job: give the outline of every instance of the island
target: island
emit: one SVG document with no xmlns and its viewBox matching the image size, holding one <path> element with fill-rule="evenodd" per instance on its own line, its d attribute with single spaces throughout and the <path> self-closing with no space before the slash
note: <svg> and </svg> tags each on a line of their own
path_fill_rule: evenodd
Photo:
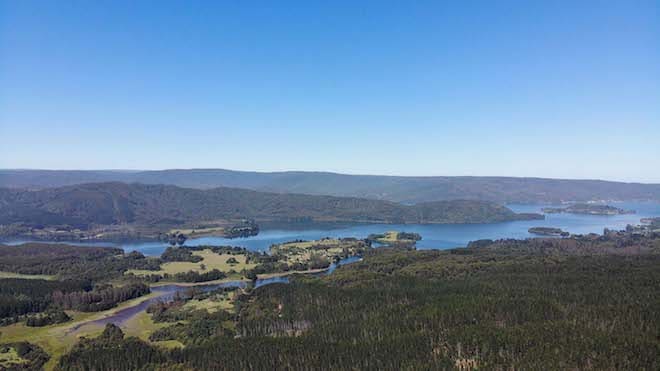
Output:
<svg viewBox="0 0 660 371">
<path fill-rule="evenodd" d="M 547 236 L 557 236 L 566 237 L 570 235 L 570 233 L 566 232 L 559 228 L 547 227 L 533 227 L 528 229 L 528 232 L 532 234 Z"/>
<path fill-rule="evenodd" d="M 549 214 L 564 213 L 576 214 L 595 215 L 614 215 L 633 214 L 636 212 L 633 210 L 626 210 L 608 205 L 598 204 L 592 204 L 581 203 L 575 204 L 562 208 L 542 208 L 543 213 Z"/>
<path fill-rule="evenodd" d="M 166 241 L 172 245 L 183 245 L 187 239 L 192 238 L 209 237 L 211 236 L 229 238 L 229 239 L 254 236 L 258 235 L 259 231 L 259 227 L 257 223 L 251 220 L 243 220 L 230 225 L 225 221 L 210 222 L 193 225 L 186 229 L 173 229 L 165 234 L 159 234 L 158 239 L 162 241 Z"/>
<path fill-rule="evenodd" d="M 656 217 L 652 218 L 642 218 L 640 221 L 642 224 L 650 226 L 653 229 L 660 229 L 660 217 Z"/>
<path fill-rule="evenodd" d="M 374 242 L 381 245 L 393 247 L 415 248 L 416 242 L 421 240 L 422 236 L 418 233 L 414 233 L 391 231 L 381 234 L 372 234 L 367 237 L 367 240 Z"/>
</svg>

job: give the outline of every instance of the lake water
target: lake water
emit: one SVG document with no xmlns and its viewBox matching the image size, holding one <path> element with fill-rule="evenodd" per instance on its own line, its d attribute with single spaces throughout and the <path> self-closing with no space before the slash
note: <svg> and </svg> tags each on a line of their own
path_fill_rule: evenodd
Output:
<svg viewBox="0 0 660 371">
<path fill-rule="evenodd" d="M 364 238 L 373 233 L 380 233 L 390 230 L 395 230 L 419 233 L 423 239 L 416 244 L 419 249 L 442 249 L 465 246 L 469 241 L 488 238 L 492 239 L 503 238 L 524 238 L 535 237 L 526 231 L 531 227 L 539 226 L 556 227 L 574 234 L 601 233 L 604 228 L 623 229 L 629 224 L 639 224 L 641 218 L 660 216 L 660 203 L 628 203 L 610 203 L 626 210 L 637 210 L 636 214 L 608 216 L 561 214 L 547 214 L 545 220 L 519 221 L 493 224 L 416 225 L 401 225 L 383 224 L 361 225 L 317 228 L 287 228 L 265 229 L 259 235 L 245 238 L 233 239 L 214 237 L 205 237 L 186 241 L 186 245 L 227 245 L 242 246 L 254 251 L 267 251 L 272 244 L 299 239 L 310 240 L 326 237 L 347 237 Z M 123 324 L 129 319 L 146 309 L 149 305 L 158 300 L 168 301 L 177 291 L 188 290 L 187 286 L 167 285 L 152 289 L 158 296 L 118 312 L 108 317 L 84 323 L 102 325 L 108 323 Z M 140 242 L 138 243 L 94 243 L 81 245 L 114 246 L 121 247 L 128 251 L 139 251 L 147 255 L 159 255 L 168 245 L 161 242 Z M 516 212 L 541 212 L 541 208 L 559 205 L 507 205 Z M 221 284 L 207 285 L 201 284 L 195 287 L 210 290 L 221 287 L 246 285 L 244 281 L 234 281 Z M 256 281 L 256 287 L 274 283 L 288 283 L 288 277 L 274 277 Z M 318 274 L 330 274 L 339 266 L 357 261 L 360 257 L 350 257 L 330 266 L 328 270 Z M 75 332 L 81 325 L 71 329 Z M 13 241 L 17 244 L 26 241 Z"/>
<path fill-rule="evenodd" d="M 311 240 L 327 237 L 347 237 L 364 238 L 373 233 L 380 233 L 391 230 L 417 232 L 423 237 L 417 244 L 418 249 L 443 249 L 466 246 L 468 242 L 480 239 L 517 238 L 516 239 L 535 237 L 527 231 L 531 227 L 542 226 L 560 228 L 573 234 L 602 233 L 604 228 L 623 230 L 627 224 L 639 225 L 641 217 L 660 217 L 660 203 L 646 202 L 614 202 L 608 204 L 628 210 L 636 210 L 636 214 L 607 216 L 563 214 L 547 214 L 545 220 L 517 221 L 512 222 L 489 224 L 402 225 L 390 224 L 375 224 L 332 227 L 333 226 L 294 227 L 269 229 L 265 228 L 256 236 L 232 239 L 216 237 L 206 237 L 186 240 L 186 245 L 192 246 L 205 245 L 228 245 L 245 247 L 253 251 L 267 251 L 271 245 L 298 239 Z M 139 251 L 146 255 L 157 256 L 168 246 L 164 242 L 123 242 L 121 243 L 82 243 L 90 245 L 122 247 L 125 251 Z M 507 205 L 516 212 L 540 212 L 543 207 L 556 207 L 562 205 Z M 13 245 L 26 241 L 13 241 Z"/>
</svg>

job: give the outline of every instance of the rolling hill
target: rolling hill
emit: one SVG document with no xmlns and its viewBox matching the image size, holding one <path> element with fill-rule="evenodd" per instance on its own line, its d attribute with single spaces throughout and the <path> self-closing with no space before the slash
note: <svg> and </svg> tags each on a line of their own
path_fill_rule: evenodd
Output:
<svg viewBox="0 0 660 371">
<path fill-rule="evenodd" d="M 625 183 L 595 180 L 576 180 L 500 177 L 415 177 L 351 175 L 323 172 L 275 172 L 269 173 L 237 171 L 218 169 L 186 169 L 180 170 L 140 171 L 64 171 L 42 170 L 0 170 L 0 187 L 40 189 L 95 182 L 117 182 L 175 185 L 181 187 L 200 189 L 210 189 L 218 187 L 233 187 L 268 192 L 366 198 L 405 203 L 416 203 L 434 201 L 464 199 L 492 201 L 499 203 L 525 203 L 604 200 L 660 200 L 660 184 Z"/>
<path fill-rule="evenodd" d="M 387 201 L 356 198 L 294 194 L 271 193 L 224 187 L 205 190 L 184 188 L 167 185 L 151 185 L 110 182 L 69 186 L 33 191 L 10 189 L 0 189 L 0 224 L 26 223 L 36 225 L 70 225 L 86 228 L 92 225 L 180 225 L 188 223 L 221 219 L 228 220 L 246 218 L 262 221 L 364 222 L 373 223 L 477 223 L 498 222 L 539 217 L 522 214 L 517 214 L 505 207 L 489 202 L 471 200 L 441 201 L 425 203 L 409 206 Z"/>
</svg>

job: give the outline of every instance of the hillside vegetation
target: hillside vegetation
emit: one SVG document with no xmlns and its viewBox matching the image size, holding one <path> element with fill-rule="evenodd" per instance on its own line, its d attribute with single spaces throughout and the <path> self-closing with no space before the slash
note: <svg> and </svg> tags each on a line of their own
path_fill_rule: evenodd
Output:
<svg viewBox="0 0 660 371">
<path fill-rule="evenodd" d="M 58 363 L 59 370 L 108 369 L 180 369 L 213 370 L 262 369 L 277 370 L 303 369 L 324 370 L 446 370 L 450 369 L 523 370 L 656 370 L 660 367 L 658 329 L 660 321 L 660 239 L 643 237 L 616 239 L 587 237 L 563 239 L 541 239 L 492 241 L 484 247 L 434 251 L 382 248 L 366 251 L 363 260 L 337 269 L 333 274 L 319 278 L 298 276 L 289 284 L 267 285 L 237 297 L 236 314 L 221 311 L 189 313 L 173 305 L 155 313 L 160 317 L 187 319 L 191 325 L 173 324 L 153 335 L 154 340 L 176 340 L 186 345 L 183 349 L 166 350 L 134 338 L 124 338 L 118 329 L 109 326 L 105 333 L 118 333 L 110 340 L 105 334 L 94 340 L 84 340 Z M 226 325 L 229 318 L 235 325 Z"/>
<path fill-rule="evenodd" d="M 196 222 L 223 219 L 228 220 L 248 218 L 258 221 L 355 222 L 386 223 L 471 223 L 498 222 L 538 217 L 518 214 L 505 207 L 493 203 L 480 201 L 442 201 L 409 206 L 386 201 L 341 197 L 270 193 L 230 188 L 216 188 L 208 190 L 191 189 L 162 185 L 127 184 L 114 182 L 78 185 L 34 191 L 0 189 L 0 225 L 20 223 L 37 228 L 51 225 L 66 225 L 84 229 L 94 225 L 140 225 L 144 226 L 179 225 Z"/>
<path fill-rule="evenodd" d="M 367 198 L 409 203 L 461 199 L 474 199 L 492 201 L 500 203 L 525 203 L 603 200 L 660 200 L 660 184 L 625 183 L 595 180 L 575 180 L 503 177 L 446 177 L 442 176 L 416 177 L 352 175 L 321 172 L 275 172 L 269 173 L 225 170 L 221 169 L 188 169 L 184 170 L 141 171 L 61 171 L 39 170 L 0 170 L 0 187 L 19 188 L 44 188 L 95 182 L 119 181 L 152 184 L 167 184 L 190 188 L 205 189 L 220 187 L 233 187 L 264 191 Z"/>
</svg>

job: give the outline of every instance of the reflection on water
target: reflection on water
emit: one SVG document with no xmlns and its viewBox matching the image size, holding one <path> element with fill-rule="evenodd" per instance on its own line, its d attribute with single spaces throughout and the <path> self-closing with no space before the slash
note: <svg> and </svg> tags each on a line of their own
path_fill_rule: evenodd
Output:
<svg viewBox="0 0 660 371">
<path fill-rule="evenodd" d="M 660 216 L 660 203 L 628 203 L 609 203 L 626 210 L 637 210 L 636 214 L 617 215 L 611 216 L 560 214 L 547 214 L 545 220 L 520 221 L 492 224 L 415 225 L 403 225 L 381 224 L 342 226 L 335 225 L 328 229 L 328 224 L 321 228 L 308 225 L 297 230 L 294 225 L 290 228 L 262 230 L 259 235 L 245 238 L 233 239 L 214 237 L 207 237 L 187 240 L 186 244 L 191 246 L 208 245 L 229 245 L 245 247 L 253 251 L 267 251 L 272 244 L 281 243 L 297 239 L 310 240 L 326 237 L 347 237 L 364 238 L 373 233 L 380 233 L 390 230 L 396 230 L 419 233 L 423 239 L 416 244 L 419 249 L 443 249 L 464 246 L 470 241 L 487 238 L 524 238 L 535 237 L 526 231 L 534 226 L 557 227 L 574 234 L 601 233 L 604 228 L 617 229 L 624 229 L 627 224 L 639 224 L 640 218 Z M 70 331 L 75 331 L 83 325 L 104 325 L 108 323 L 121 324 L 144 310 L 154 302 L 171 300 L 176 292 L 187 290 L 190 286 L 166 285 L 151 289 L 159 295 L 133 306 L 121 310 L 111 316 L 86 323 L 75 327 Z M 107 246 L 123 247 L 126 251 L 139 251 L 147 255 L 160 255 L 167 245 L 161 242 L 138 242 L 134 243 L 84 243 L 80 245 Z M 246 285 L 246 281 L 233 281 L 220 284 L 201 284 L 194 287 L 204 290 L 212 290 L 222 287 L 242 287 Z M 509 205 L 515 212 L 540 212 L 543 207 L 557 205 Z M 360 257 L 351 257 L 332 265 L 319 275 L 331 274 L 339 266 L 359 261 Z M 276 283 L 289 283 L 289 277 L 273 277 L 255 282 L 255 287 Z M 14 245 L 26 241 L 14 241 Z"/>
<path fill-rule="evenodd" d="M 281 243 L 297 239 L 310 240 L 326 237 L 347 237 L 364 238 L 373 233 L 380 233 L 390 230 L 396 230 L 420 233 L 423 239 L 416 244 L 419 249 L 444 249 L 465 246 L 468 242 L 479 239 L 518 238 L 535 237 L 527 232 L 530 227 L 557 227 L 574 234 L 601 233 L 604 228 L 615 229 L 624 229 L 627 224 L 639 224 L 641 218 L 660 216 L 660 203 L 646 202 L 617 202 L 610 205 L 626 209 L 637 210 L 636 214 L 617 215 L 611 216 L 560 214 L 548 214 L 544 220 L 519 221 L 491 224 L 400 225 L 394 224 L 366 224 L 348 226 L 334 224 L 321 227 L 313 224 L 301 225 L 292 225 L 288 228 L 276 229 L 264 229 L 258 235 L 244 238 L 231 239 L 216 237 L 208 237 L 189 239 L 185 244 L 190 246 L 207 245 L 224 245 L 241 246 L 253 251 L 267 251 L 272 244 Z M 82 243 L 83 245 L 106 246 L 114 246 L 124 248 L 127 252 L 135 250 L 147 255 L 158 256 L 168 246 L 164 242 L 120 242 L 118 243 Z M 541 212 L 541 208 L 555 205 L 507 205 L 516 212 Z M 12 244 L 26 241 L 13 241 Z"/>
</svg>

